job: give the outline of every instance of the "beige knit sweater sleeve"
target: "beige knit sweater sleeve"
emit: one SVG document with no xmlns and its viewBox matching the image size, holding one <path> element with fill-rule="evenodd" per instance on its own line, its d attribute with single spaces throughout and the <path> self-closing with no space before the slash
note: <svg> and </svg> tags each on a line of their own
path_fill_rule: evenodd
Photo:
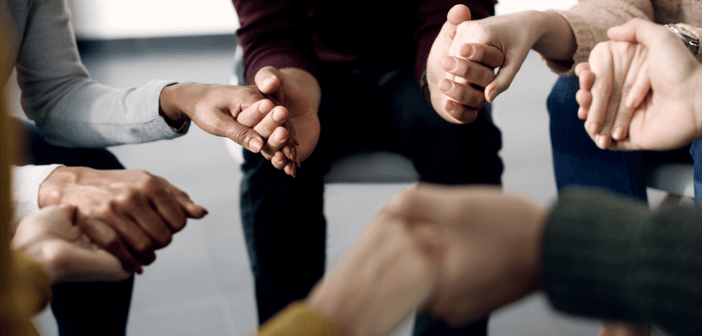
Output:
<svg viewBox="0 0 702 336">
<path fill-rule="evenodd" d="M 634 18 L 653 20 L 654 11 L 651 1 L 635 0 L 581 0 L 568 11 L 550 11 L 561 15 L 567 20 L 576 37 L 577 49 L 573 58 L 574 62 L 569 68 L 561 62 L 556 62 L 542 57 L 551 70 L 560 75 L 572 75 L 575 67 L 578 63 L 587 62 L 591 51 L 597 43 L 609 40 L 607 36 L 607 30 L 611 27 L 623 24 Z"/>
</svg>

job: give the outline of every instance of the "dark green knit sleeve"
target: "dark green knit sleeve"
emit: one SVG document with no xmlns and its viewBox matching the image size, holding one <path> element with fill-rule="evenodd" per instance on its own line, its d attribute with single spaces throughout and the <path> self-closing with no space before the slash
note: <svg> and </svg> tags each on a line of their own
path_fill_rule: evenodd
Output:
<svg viewBox="0 0 702 336">
<path fill-rule="evenodd" d="M 555 307 L 568 313 L 606 319 L 639 321 L 657 325 L 676 335 L 702 335 L 702 209 L 682 206 L 665 206 L 652 214 L 645 204 L 631 202 L 602 192 L 578 190 L 572 190 L 562 195 L 550 214 L 544 237 L 544 284 L 547 295 Z"/>
</svg>

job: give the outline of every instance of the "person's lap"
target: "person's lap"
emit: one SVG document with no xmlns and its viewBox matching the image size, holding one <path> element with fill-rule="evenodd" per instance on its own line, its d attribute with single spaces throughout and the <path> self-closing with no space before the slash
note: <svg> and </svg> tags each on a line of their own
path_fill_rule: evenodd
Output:
<svg viewBox="0 0 702 336">
<path fill-rule="evenodd" d="M 254 275 L 260 322 L 264 322 L 291 301 L 304 298 L 323 273 L 326 232 L 326 224 L 323 214 L 323 176 L 329 169 L 335 159 L 353 151 L 382 149 L 398 152 L 413 160 L 423 182 L 454 184 L 476 183 L 501 184 L 502 163 L 497 154 L 501 145 L 500 132 L 485 115 L 472 125 L 452 125 L 441 119 L 428 102 L 423 101 L 412 71 L 408 68 L 378 74 L 369 74 L 358 68 L 322 69 L 349 74 L 326 82 L 319 114 L 322 126 L 319 144 L 312 155 L 303 163 L 296 178 L 291 178 L 276 170 L 259 155 L 245 152 L 244 175 L 241 201 L 244 230 Z M 448 329 L 444 324 L 420 317 L 416 330 L 431 335 L 430 331 L 442 326 L 444 335 Z M 484 321 L 475 325 L 484 331 Z M 464 330 L 455 334 L 471 334 Z"/>
<path fill-rule="evenodd" d="M 126 327 L 131 299 L 134 277 L 118 282 L 89 282 L 56 284 L 52 288 L 52 295 L 51 308 L 57 322 L 60 335 L 126 335 Z M 33 125 L 17 120 L 16 125 L 25 140 L 26 156 L 20 164 L 44 165 L 57 163 L 69 166 L 82 166 L 97 169 L 120 169 L 124 168 L 113 154 L 104 149 L 83 149 L 63 148 L 51 145 L 42 139 L 34 130 Z"/>
</svg>

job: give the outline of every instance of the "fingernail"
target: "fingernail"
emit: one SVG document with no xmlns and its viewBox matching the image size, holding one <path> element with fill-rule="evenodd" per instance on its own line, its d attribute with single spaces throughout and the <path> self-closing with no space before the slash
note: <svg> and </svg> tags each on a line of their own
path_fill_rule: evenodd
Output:
<svg viewBox="0 0 702 336">
<path fill-rule="evenodd" d="M 447 71 L 450 71 L 454 69 L 456 62 L 452 57 L 447 57 L 444 57 L 442 61 L 442 68 Z"/>
<path fill-rule="evenodd" d="M 263 143 L 259 140 L 254 138 L 250 141 L 249 146 L 250 150 L 256 153 L 260 151 L 263 145 Z"/>
<path fill-rule="evenodd" d="M 439 89 L 444 93 L 448 93 L 451 89 L 453 85 L 450 80 L 442 79 L 439 84 Z"/>
<path fill-rule="evenodd" d="M 268 101 L 264 101 L 259 104 L 258 111 L 263 114 L 265 114 L 269 112 L 270 110 L 270 106 L 269 108 L 268 104 L 269 106 Z"/>
<path fill-rule="evenodd" d="M 445 105 L 447 113 L 448 112 L 450 112 L 454 110 L 455 108 L 455 103 L 452 101 L 448 101 Z"/>
<path fill-rule="evenodd" d="M 274 79 L 274 77 L 270 77 L 265 80 L 264 81 L 262 85 L 262 89 L 264 89 L 266 88 L 273 83 Z"/>
<path fill-rule="evenodd" d="M 285 118 L 285 113 L 281 110 L 283 109 L 278 108 L 273 111 L 273 115 L 272 116 L 273 120 L 279 123 L 281 123 L 283 122 Z"/>
<path fill-rule="evenodd" d="M 617 140 L 621 140 L 623 136 L 624 130 L 624 128 L 620 126 L 621 127 L 617 127 L 613 133 L 613 138 Z"/>
<path fill-rule="evenodd" d="M 468 45 L 463 45 L 460 50 L 460 53 L 462 57 L 468 58 L 472 56 L 474 48 L 472 46 Z"/>
<path fill-rule="evenodd" d="M 604 148 L 606 145 L 606 140 L 604 135 L 598 135 L 597 137 L 597 141 L 598 145 L 600 148 Z"/>
<path fill-rule="evenodd" d="M 596 123 L 590 123 L 588 127 L 588 131 L 590 134 L 594 134 L 596 133 L 597 125 Z"/>
</svg>

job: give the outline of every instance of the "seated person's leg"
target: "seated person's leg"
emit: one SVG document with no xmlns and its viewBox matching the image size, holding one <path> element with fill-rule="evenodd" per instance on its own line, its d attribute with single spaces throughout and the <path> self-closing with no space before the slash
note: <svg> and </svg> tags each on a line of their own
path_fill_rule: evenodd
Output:
<svg viewBox="0 0 702 336">
<path fill-rule="evenodd" d="M 64 335 L 126 335 L 126 327 L 133 286 L 134 276 L 129 279 L 117 282 L 65 283 L 53 286 L 51 307 L 58 324 L 59 334 Z M 98 169 L 120 169 L 124 168 L 112 153 L 104 149 L 73 149 L 57 147 L 47 143 L 38 135 L 34 131 L 33 126 L 24 122 L 17 121 L 18 128 L 26 135 L 27 147 L 27 164 L 41 165 L 59 163 L 68 166 L 83 166 Z"/>
<path fill-rule="evenodd" d="M 397 150 L 412 159 L 422 182 L 446 184 L 471 184 L 475 183 L 500 185 L 503 165 L 497 153 L 501 147 L 501 132 L 492 124 L 489 106 L 480 111 L 477 121 L 467 125 L 457 125 L 448 123 L 437 114 L 430 103 L 423 100 L 412 69 L 405 70 L 388 85 L 387 103 L 390 111 L 392 137 L 396 142 Z M 482 320 L 458 329 L 452 328 L 443 322 L 432 318 L 424 314 L 420 314 L 415 321 L 414 335 L 487 335 L 487 319 Z"/>
<path fill-rule="evenodd" d="M 326 240 L 326 223 L 323 213 L 323 195 L 324 187 L 322 178 L 329 166 L 328 158 L 320 147 L 325 141 L 327 132 L 324 121 L 320 116 L 322 128 L 319 144 L 311 156 L 302 163 L 295 178 L 287 175 L 281 170 L 276 169 L 260 154 L 244 150 L 245 163 L 241 166 L 244 176 L 242 180 L 240 204 L 243 229 L 253 274 L 259 322 L 261 324 L 294 301 L 305 298 L 324 273 Z M 323 99 L 321 112 L 328 103 Z"/>
<path fill-rule="evenodd" d="M 574 185 L 606 188 L 623 195 L 637 198 L 646 201 L 646 174 L 647 168 L 663 163 L 672 162 L 692 162 L 689 154 L 691 150 L 687 147 L 669 151 L 623 152 L 599 149 L 584 130 L 584 121 L 577 118 L 578 104 L 574 98 L 579 86 L 577 77 L 561 77 L 556 83 L 548 99 L 547 104 L 550 116 L 550 126 L 554 168 L 557 186 L 560 193 L 565 187 Z"/>
<path fill-rule="evenodd" d="M 690 148 L 690 153 L 694 161 L 694 187 L 695 197 L 698 202 L 698 204 L 702 204 L 702 139 L 697 141 L 693 142 Z"/>
<path fill-rule="evenodd" d="M 584 121 L 577 118 L 578 104 L 575 98 L 579 85 L 577 76 L 559 78 L 547 100 L 547 106 L 550 117 L 550 130 L 555 177 L 559 193 L 569 186 L 582 186 L 606 188 L 623 195 L 646 200 L 646 181 L 643 167 L 642 154 L 638 152 L 617 152 L 599 149 L 584 130 Z"/>
</svg>

